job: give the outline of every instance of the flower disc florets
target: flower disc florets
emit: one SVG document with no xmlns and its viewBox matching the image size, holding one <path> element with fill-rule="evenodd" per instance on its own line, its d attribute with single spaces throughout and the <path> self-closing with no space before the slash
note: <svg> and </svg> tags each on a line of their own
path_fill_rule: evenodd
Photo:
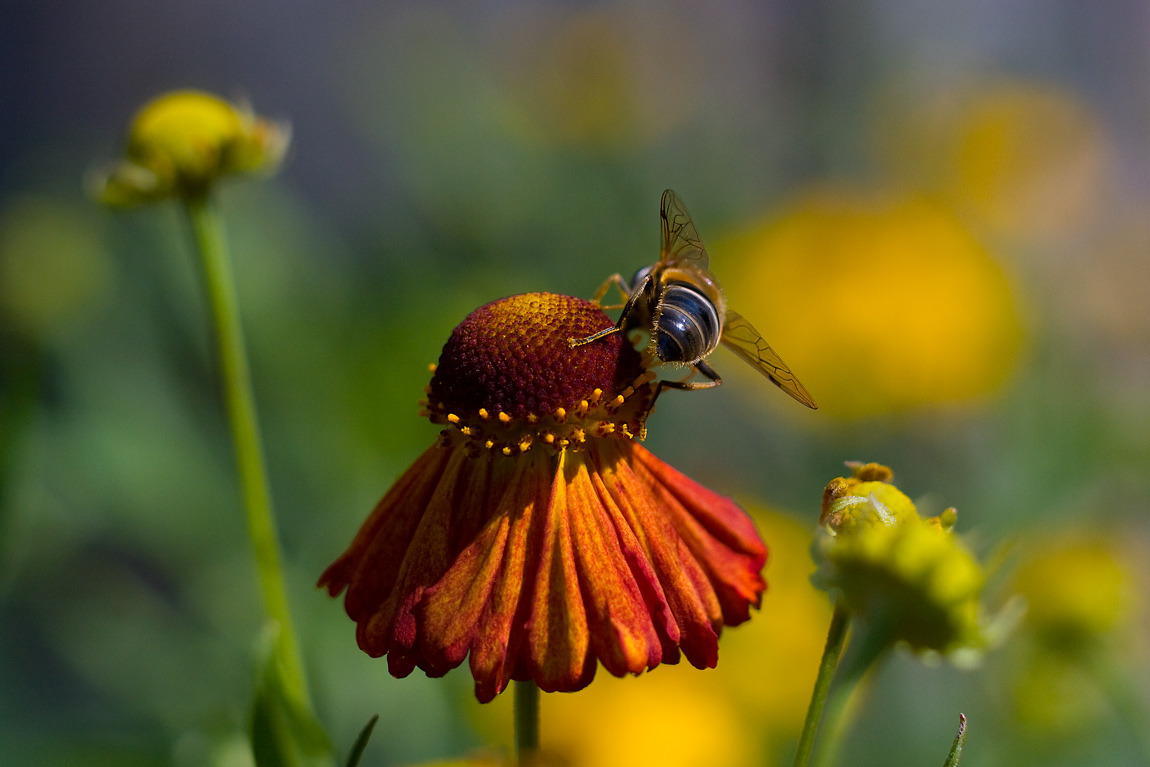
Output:
<svg viewBox="0 0 1150 767">
<path fill-rule="evenodd" d="M 443 350 L 428 391 L 427 414 L 433 422 L 449 424 L 444 438 L 513 455 L 540 444 L 558 449 L 581 446 L 588 437 L 642 438 L 655 375 L 645 368 L 650 359 L 630 346 L 620 333 L 571 349 L 568 338 L 587 336 L 614 323 L 598 305 L 578 298 L 546 293 L 533 293 L 504 298 L 477 309 L 456 328 Z"/>
</svg>

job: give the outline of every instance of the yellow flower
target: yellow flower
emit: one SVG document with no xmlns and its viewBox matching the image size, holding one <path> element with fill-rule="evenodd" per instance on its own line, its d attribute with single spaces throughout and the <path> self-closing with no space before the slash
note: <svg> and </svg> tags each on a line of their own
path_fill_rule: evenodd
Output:
<svg viewBox="0 0 1150 767">
<path fill-rule="evenodd" d="M 204 194 L 219 177 L 238 173 L 271 172 L 279 166 L 289 142 L 290 132 L 286 125 L 258 117 L 246 106 L 232 104 L 210 94 L 196 91 L 175 91 L 160 96 L 147 104 L 135 115 L 130 126 L 125 159 L 94 179 L 94 193 L 100 201 L 113 206 L 131 206 L 173 197 L 190 197 Z"/>
<path fill-rule="evenodd" d="M 639 679 L 605 677 L 576 695 L 543 695 L 541 701 L 543 753 L 570 767 L 737 767 L 765 762 L 760 748 L 761 722 L 748 720 L 737 699 L 730 695 L 714 674 L 702 675 L 685 666 L 664 666 Z M 489 741 L 499 743 L 509 751 L 512 733 L 512 710 L 508 696 L 499 696 L 494 702 L 473 709 L 475 724 Z M 809 686 L 799 694 L 809 694 Z"/>
<path fill-rule="evenodd" d="M 882 141 L 896 171 L 914 185 L 944 196 L 982 225 L 1006 235 L 1028 239 L 1066 237 L 1095 221 L 1105 201 L 1106 183 L 1113 152 L 1103 123 L 1079 95 L 1053 84 L 1008 80 L 970 85 L 892 111 L 899 123 L 883 126 Z"/>
<path fill-rule="evenodd" d="M 1013 711 L 1019 723 L 1040 737 L 1069 738 L 1096 725 L 1100 718 L 1113 714 L 1115 702 L 1138 694 L 1122 692 L 1122 685 L 1131 683 L 1128 672 L 1137 608 L 1144 601 L 1128 553 L 1115 541 L 1098 532 L 1069 531 L 1032 541 L 1011 582 L 1028 607 L 1003 665 Z"/>
<path fill-rule="evenodd" d="M 868 480 L 872 476 L 889 474 L 889 469 L 874 464 L 857 467 L 853 478 L 835 480 L 827 487 L 835 505 L 851 504 L 843 525 L 825 527 L 811 546 L 818 568 L 811 581 L 830 594 L 869 630 L 881 632 L 886 643 L 903 642 L 915 650 L 945 653 L 961 649 L 977 649 L 985 644 L 979 601 L 984 579 L 980 565 L 944 523 L 920 518 L 908 498 L 880 480 Z M 879 498 L 881 493 L 899 512 L 893 514 Z M 851 495 L 848 484 L 857 492 L 866 492 L 867 496 Z"/>
<path fill-rule="evenodd" d="M 85 326 L 90 311 L 99 306 L 111 296 L 113 271 L 97 221 L 92 221 L 87 209 L 78 209 L 59 201 L 28 196 L 17 198 L 0 211 L 0 325 L 41 338 Z"/>
<path fill-rule="evenodd" d="M 842 192 L 825 192 L 802 199 L 781 218 L 735 239 L 726 248 L 735 255 L 732 277 L 724 280 L 731 306 L 752 319 L 772 343 L 787 350 L 787 360 L 819 397 L 819 406 L 832 415 L 852 419 L 909 410 L 929 405 L 967 402 L 992 394 L 1010 374 L 1022 342 L 1022 327 L 1010 284 L 998 263 L 950 211 L 923 199 L 870 199 Z"/>
<path fill-rule="evenodd" d="M 1072 653 L 1091 648 L 1130 619 L 1133 600 L 1130 571 L 1112 544 L 1097 536 L 1083 536 L 1050 543 L 1019 566 L 1014 579 L 1015 589 L 1027 602 L 1025 625 L 1036 633 L 1046 647 Z"/>
<path fill-rule="evenodd" d="M 752 515 L 765 538 L 771 542 L 771 556 L 768 572 L 770 587 L 765 599 L 770 608 L 723 641 L 724 662 L 716 669 L 715 678 L 733 697 L 751 732 L 772 750 L 781 750 L 798 737 L 805 713 L 801 702 L 808 698 L 814 684 L 831 614 L 826 598 L 809 581 L 815 567 L 807 553 L 812 529 L 781 513 L 751 508 Z"/>
</svg>

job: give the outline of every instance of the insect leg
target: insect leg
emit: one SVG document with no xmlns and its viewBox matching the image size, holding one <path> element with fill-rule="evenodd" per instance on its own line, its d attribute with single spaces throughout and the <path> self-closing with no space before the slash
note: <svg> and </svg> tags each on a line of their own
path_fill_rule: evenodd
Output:
<svg viewBox="0 0 1150 767">
<path fill-rule="evenodd" d="M 620 326 L 616 325 L 604 329 L 584 338 L 567 338 L 568 344 L 571 349 L 590 343 L 608 335 L 621 331 Z"/>
<path fill-rule="evenodd" d="M 685 379 L 680 381 L 662 380 L 659 383 L 660 388 L 671 388 L 685 390 L 690 390 L 710 388 L 720 385 L 722 380 L 718 373 L 703 360 L 699 360 L 692 365 L 695 369 L 709 380 L 703 381 L 692 381 Z"/>
<path fill-rule="evenodd" d="M 592 342 L 610 334 L 624 330 L 631 316 L 633 308 L 644 292 L 641 288 L 631 292 L 626 292 L 626 284 L 621 275 L 616 274 L 603 283 L 593 300 L 598 301 L 610 287 L 612 283 L 617 284 L 627 297 L 618 321 L 614 326 L 606 328 L 591 335 L 580 339 L 574 338 L 568 338 L 568 345 L 572 349 Z M 648 283 L 644 281 L 644 286 Z"/>
<path fill-rule="evenodd" d="M 602 300 L 613 285 L 618 287 L 625 303 L 630 297 L 630 287 L 621 274 L 615 273 L 604 281 L 597 290 L 591 299 L 593 303 L 598 303 Z M 618 305 L 605 308 L 620 308 Z"/>
</svg>

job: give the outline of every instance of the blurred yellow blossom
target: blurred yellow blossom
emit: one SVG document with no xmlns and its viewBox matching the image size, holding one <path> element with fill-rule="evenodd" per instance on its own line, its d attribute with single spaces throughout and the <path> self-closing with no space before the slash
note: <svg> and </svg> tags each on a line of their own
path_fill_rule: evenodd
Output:
<svg viewBox="0 0 1150 767">
<path fill-rule="evenodd" d="M 173 91 L 155 98 L 138 111 L 130 125 L 125 159 L 93 179 L 93 193 L 100 201 L 113 206 L 131 206 L 176 196 L 192 196 L 202 194 L 221 176 L 239 173 L 266 172 L 276 170 L 288 146 L 290 132 L 286 125 L 259 118 L 246 106 L 232 104 L 211 94 L 195 91 Z"/>
<path fill-rule="evenodd" d="M 1041 637 L 1045 646 L 1071 652 L 1089 648 L 1128 622 L 1132 616 L 1133 598 L 1131 573 L 1113 544 L 1095 535 L 1070 538 L 1042 548 L 1020 565 L 1014 577 L 1015 590 L 1027 600 L 1028 609 L 1024 624 Z"/>
<path fill-rule="evenodd" d="M 1012 585 L 1025 600 L 1028 608 L 1006 661 L 1013 712 L 1019 723 L 1036 733 L 1056 733 L 1063 738 L 1088 729 L 1131 695 L 1122 688 L 1130 682 L 1118 668 L 1129 661 L 1131 630 L 1136 624 L 1136 609 L 1143 599 L 1125 546 L 1099 532 L 1065 531 L 1032 543 L 1015 573 Z"/>
<path fill-rule="evenodd" d="M 700 84 L 696 71 L 699 61 L 698 45 L 674 14 L 646 14 L 638 24 L 633 14 L 609 5 L 542 4 L 535 6 L 518 6 L 504 16 L 498 44 L 489 50 L 490 66 L 500 86 L 502 122 L 515 133 L 543 145 L 583 145 L 609 149 L 653 142 L 678 125 L 700 104 Z M 675 57 L 660 56 L 658 47 L 664 39 L 677 40 Z"/>
<path fill-rule="evenodd" d="M 1052 83 L 1009 81 L 973 84 L 925 101 L 905 112 L 897 110 L 899 122 L 882 131 L 894 163 L 919 186 L 945 195 L 964 211 L 975 214 L 980 222 L 1007 235 L 1030 238 L 1069 234 L 1092 218 L 1103 199 L 1111 152 L 1103 124 L 1078 95 Z"/>
<path fill-rule="evenodd" d="M 80 324 L 88 311 L 108 298 L 112 289 L 113 275 L 111 260 L 103 245 L 103 232 L 87 211 L 56 200 L 27 196 L 14 198 L 0 213 L 0 319 L 24 332 L 40 337 Z"/>
<path fill-rule="evenodd" d="M 715 677 L 733 696 L 751 731 L 769 747 L 777 751 L 796 739 L 802 727 L 804 712 L 802 702 L 809 697 L 814 683 L 832 610 L 824 595 L 811 585 L 810 578 L 815 568 L 808 554 L 813 528 L 796 522 L 794 517 L 749 505 L 748 509 L 765 539 L 771 542 L 771 552 L 766 574 L 769 583 L 762 610 L 740 630 L 724 636 L 721 647 L 723 661 L 715 670 Z"/>
<path fill-rule="evenodd" d="M 732 699 L 716 681 L 714 672 L 701 674 L 686 664 L 662 666 L 637 678 L 618 678 L 601 674 L 594 684 L 576 693 L 552 693 L 541 696 L 542 750 L 570 767 L 734 767 L 764 763 L 754 733 Z M 489 741 L 499 742 L 510 753 L 511 729 L 511 696 L 500 695 L 490 704 L 473 707 L 477 723 Z"/>
<path fill-rule="evenodd" d="M 1022 343 L 1022 324 L 1010 284 L 1000 265 L 949 211 L 925 199 L 876 199 L 829 189 L 800 199 L 783 217 L 747 232 L 725 246 L 734 263 L 725 282 L 730 303 L 759 327 L 818 396 L 820 405 L 828 414 L 853 418 L 904 411 L 928 405 L 965 402 L 992 394 L 1011 373 Z"/>
</svg>

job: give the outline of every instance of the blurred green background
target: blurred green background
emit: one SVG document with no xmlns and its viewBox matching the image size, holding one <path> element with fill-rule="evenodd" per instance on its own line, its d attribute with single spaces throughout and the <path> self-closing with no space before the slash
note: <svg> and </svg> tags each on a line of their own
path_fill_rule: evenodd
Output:
<svg viewBox="0 0 1150 767">
<path fill-rule="evenodd" d="M 293 123 L 290 158 L 276 179 L 228 184 L 221 199 L 237 271 L 292 599 L 321 718 L 344 751 L 373 712 L 382 715 L 364 764 L 401 765 L 507 747 L 508 701 L 478 706 L 465 669 L 442 680 L 394 679 L 355 647 L 353 623 L 313 583 L 394 479 L 437 435 L 415 412 L 428 372 L 452 328 L 475 306 L 512 293 L 546 290 L 589 296 L 610 272 L 629 273 L 657 258 L 659 193 L 672 186 L 688 204 L 730 298 L 782 355 L 822 406 L 808 413 L 721 351 L 710 360 L 727 382 L 716 391 L 667 394 L 649 424 L 648 448 L 753 511 L 773 551 L 762 613 L 725 636 L 718 670 L 662 667 L 638 680 L 601 678 L 581 694 L 544 696 L 544 738 L 578 764 L 739 765 L 789 763 L 827 624 L 826 600 L 805 584 L 822 487 L 852 459 L 884 461 L 928 513 L 956 505 L 960 530 L 990 565 L 989 610 L 1018 591 L 1032 607 L 1009 641 L 973 671 L 897 655 L 874 678 L 843 752 L 853 764 L 941 764 L 961 710 L 971 722 L 963 765 L 1147 764 L 1147 482 L 1150 444 L 1150 5 L 1118 2 L 673 2 L 141 3 L 0 3 L 0 765 L 241 765 L 261 612 L 188 236 L 174 205 L 110 214 L 84 198 L 84 174 L 118 155 L 124 127 L 137 106 L 165 89 L 193 87 L 251 101 L 258 113 Z"/>
</svg>

